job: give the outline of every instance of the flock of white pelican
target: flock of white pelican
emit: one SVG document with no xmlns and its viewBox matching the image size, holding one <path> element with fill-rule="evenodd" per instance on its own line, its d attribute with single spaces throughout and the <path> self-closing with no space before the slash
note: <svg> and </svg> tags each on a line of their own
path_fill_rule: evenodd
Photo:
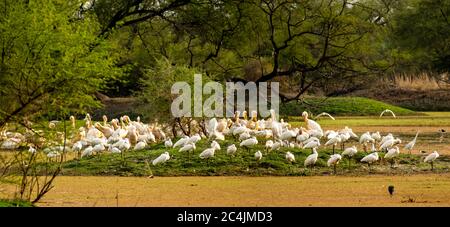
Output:
<svg viewBox="0 0 450 227">
<path fill-rule="evenodd" d="M 127 115 L 110 121 L 103 115 L 103 122 L 93 122 L 89 113 L 84 119 L 84 126 L 77 128 L 75 117 L 70 116 L 71 132 L 64 141 L 64 133 L 57 132 L 58 137 L 53 141 L 48 141 L 36 136 L 36 131 L 28 129 L 23 133 L 9 131 L 5 129 L 0 132 L 0 149 L 7 150 L 19 149 L 25 142 L 29 147 L 28 151 L 32 153 L 42 150 L 51 159 L 60 157 L 63 152 L 76 152 L 78 159 L 102 153 L 119 153 L 149 149 L 149 144 L 163 143 L 167 151 L 151 161 L 154 166 L 169 161 L 171 157 L 171 152 L 187 153 L 189 161 L 196 150 L 196 143 L 202 140 L 207 140 L 210 146 L 198 154 L 199 159 L 210 160 L 222 149 L 218 141 L 223 141 L 227 138 L 226 154 L 232 158 L 244 150 L 250 153 L 261 141 L 265 141 L 263 152 L 256 149 L 254 156 L 255 162 L 260 162 L 268 152 L 278 151 L 284 147 L 309 151 L 311 148 L 311 153 L 304 161 L 304 167 L 314 167 L 319 158 L 319 150 L 321 146 L 332 147 L 333 154 L 326 161 L 327 165 L 334 168 L 336 174 L 336 167 L 343 158 L 353 159 L 358 152 L 358 145 L 368 154 L 358 161 L 368 164 L 369 172 L 372 165 L 380 160 L 387 160 L 393 168 L 396 159 L 400 154 L 401 139 L 394 137 L 392 133 L 383 136 L 378 132 L 366 132 L 358 136 L 347 126 L 339 130 L 331 130 L 323 131 L 321 126 L 315 121 L 308 118 L 308 112 L 302 112 L 302 117 L 305 127 L 293 127 L 282 119 L 278 120 L 274 110 L 270 110 L 271 116 L 267 119 L 258 119 L 257 111 L 252 111 L 249 119 L 246 111 L 241 112 L 236 111 L 234 117 L 219 119 L 213 118 L 206 121 L 203 128 L 198 124 L 193 129 L 192 136 L 183 135 L 182 130 L 173 130 L 157 123 L 147 124 L 141 122 L 139 117 L 133 122 Z M 434 151 L 426 156 L 423 161 L 431 164 L 432 170 L 434 161 L 439 157 L 438 151 Z M 410 153 L 416 143 L 419 132 L 418 131 L 413 140 L 406 144 L 403 148 Z M 296 163 L 296 158 L 294 154 L 288 151 L 282 154 L 288 163 Z M 62 122 L 51 121 L 48 126 L 49 130 L 56 130 L 56 126 Z M 176 137 L 181 137 L 175 142 L 168 135 L 171 131 L 177 133 Z M 327 116 L 334 120 L 333 116 L 323 113 L 317 116 Z M 382 114 L 389 112 L 395 117 L 393 111 L 385 110 Z M 228 145 L 231 140 L 234 144 Z M 350 146 L 345 144 L 357 144 Z"/>
</svg>

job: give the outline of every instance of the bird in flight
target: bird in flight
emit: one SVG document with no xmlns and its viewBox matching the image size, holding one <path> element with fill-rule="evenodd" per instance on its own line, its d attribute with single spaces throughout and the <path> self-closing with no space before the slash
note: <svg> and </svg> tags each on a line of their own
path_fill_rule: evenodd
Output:
<svg viewBox="0 0 450 227">
<path fill-rule="evenodd" d="M 390 109 L 385 109 L 385 110 L 381 112 L 380 117 L 380 118 L 386 113 L 390 113 L 395 119 L 396 117 L 396 116 L 393 111 L 389 110 Z"/>
</svg>

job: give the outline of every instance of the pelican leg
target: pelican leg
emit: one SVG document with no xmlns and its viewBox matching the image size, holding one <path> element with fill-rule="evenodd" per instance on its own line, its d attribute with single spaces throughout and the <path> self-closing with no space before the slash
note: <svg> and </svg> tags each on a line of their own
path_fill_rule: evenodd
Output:
<svg viewBox="0 0 450 227">
<path fill-rule="evenodd" d="M 333 143 L 333 154 L 335 154 L 335 145 Z"/>
<path fill-rule="evenodd" d="M 334 164 L 334 174 L 335 176 L 337 171 L 336 168 L 336 164 Z"/>
<path fill-rule="evenodd" d="M 432 166 L 431 170 L 433 171 L 434 170 L 434 166 L 432 161 L 431 163 L 431 168 Z"/>
</svg>

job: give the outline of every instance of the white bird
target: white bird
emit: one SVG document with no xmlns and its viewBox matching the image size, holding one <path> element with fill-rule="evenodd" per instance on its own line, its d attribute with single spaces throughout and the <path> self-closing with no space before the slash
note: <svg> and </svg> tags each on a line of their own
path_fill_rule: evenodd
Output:
<svg viewBox="0 0 450 227">
<path fill-rule="evenodd" d="M 262 158 L 263 155 L 262 154 L 260 151 L 256 151 L 258 152 L 255 152 L 254 156 L 257 162 L 259 162 Z"/>
<path fill-rule="evenodd" d="M 369 172 L 370 170 L 370 164 L 374 163 L 374 162 L 378 161 L 379 157 L 377 152 L 374 152 L 372 153 L 368 155 L 367 155 L 361 159 L 361 162 L 363 162 L 367 163 L 369 167 Z"/>
<path fill-rule="evenodd" d="M 304 164 L 305 167 L 311 166 L 313 167 L 317 161 L 318 157 L 318 152 L 317 154 L 316 148 L 311 149 L 313 150 L 313 154 L 310 155 L 305 159 Z"/>
<path fill-rule="evenodd" d="M 181 149 L 180 147 L 179 152 L 188 152 L 193 151 L 197 148 L 196 147 L 194 143 L 187 143 L 189 144 L 185 144 Z"/>
<path fill-rule="evenodd" d="M 167 162 L 170 158 L 169 152 L 165 152 L 163 153 L 158 157 L 152 161 L 152 163 L 154 166 L 159 164 L 162 163 L 160 164 Z"/>
<path fill-rule="evenodd" d="M 405 145 L 405 149 L 409 151 L 409 154 L 411 154 L 411 150 L 412 150 L 417 140 L 417 139 L 419 132 L 418 130 L 414 138 L 414 139 L 407 144 Z"/>
<path fill-rule="evenodd" d="M 291 152 L 287 152 L 285 156 L 286 160 L 290 163 L 295 162 L 295 157 Z"/>
<path fill-rule="evenodd" d="M 271 148 L 271 150 L 278 150 L 282 147 L 282 143 L 278 141 L 276 142 L 274 142 Z"/>
<path fill-rule="evenodd" d="M 235 144 L 233 144 L 227 147 L 227 155 L 235 156 L 233 155 L 236 153 L 237 149 Z"/>
<path fill-rule="evenodd" d="M 106 149 L 103 144 L 98 144 L 94 146 L 92 152 L 97 154 L 98 153 L 102 152 L 102 151 L 106 150 Z"/>
<path fill-rule="evenodd" d="M 434 151 L 434 152 L 425 157 L 424 162 L 426 163 L 430 163 L 433 171 L 434 168 L 433 164 L 435 160 L 439 157 L 439 155 L 437 151 Z"/>
<path fill-rule="evenodd" d="M 34 154 L 35 152 L 36 154 L 36 149 L 31 145 L 29 145 L 29 151 L 28 149 L 29 152 Z"/>
<path fill-rule="evenodd" d="M 185 137 L 180 139 L 173 145 L 173 148 L 175 148 L 179 146 L 179 147 L 183 147 L 187 142 L 189 139 L 189 137 Z"/>
<path fill-rule="evenodd" d="M 367 144 L 370 143 L 375 143 L 375 141 L 371 136 L 369 132 L 367 132 L 365 133 L 360 136 L 360 141 L 359 139 L 360 144 L 363 144 L 364 151 L 368 150 L 367 149 Z"/>
<path fill-rule="evenodd" d="M 140 142 L 139 142 L 134 146 L 133 150 L 136 151 L 142 150 L 145 149 L 146 145 L 147 146 L 146 142 L 142 141 Z"/>
<path fill-rule="evenodd" d="M 312 140 L 307 143 L 303 146 L 303 149 L 311 148 L 312 149 L 318 148 L 320 146 L 320 142 L 319 139 L 318 139 L 315 137 L 311 137 L 314 138 L 316 139 L 314 139 Z"/>
<path fill-rule="evenodd" d="M 82 153 L 81 156 L 81 158 L 92 155 L 93 153 L 93 148 L 94 147 L 90 146 L 86 148 L 85 148 Z"/>
<path fill-rule="evenodd" d="M 388 160 L 392 160 L 391 163 L 391 167 L 393 166 L 394 160 L 395 157 L 399 156 L 400 152 L 398 146 L 396 146 L 387 150 L 389 151 L 385 154 L 384 159 Z"/>
<path fill-rule="evenodd" d="M 171 139 L 170 138 L 164 142 L 165 147 L 168 148 L 172 148 L 173 144 Z"/>
<path fill-rule="evenodd" d="M 249 133 L 250 132 L 243 132 L 245 133 L 241 133 L 239 136 L 239 140 L 242 141 L 247 139 L 251 137 Z"/>
<path fill-rule="evenodd" d="M 48 158 L 53 159 L 51 158 L 55 158 L 61 155 L 60 154 L 60 153 L 56 151 L 52 151 L 48 153 L 47 156 Z"/>
<path fill-rule="evenodd" d="M 208 148 L 206 149 L 198 155 L 202 159 L 208 159 L 214 157 L 215 152 L 215 148 Z"/>
<path fill-rule="evenodd" d="M 357 153 L 357 148 L 356 146 L 352 146 L 352 147 L 347 148 L 342 152 L 342 156 L 345 156 L 343 157 L 347 156 L 351 158 L 352 157 Z"/>
<path fill-rule="evenodd" d="M 209 120 L 207 131 L 208 131 L 210 139 L 214 134 L 214 132 L 216 132 L 218 126 L 218 122 L 216 118 L 213 118 Z"/>
<path fill-rule="evenodd" d="M 393 111 L 392 111 L 388 109 L 387 109 L 383 111 L 382 111 L 380 115 L 380 119 L 385 113 L 390 113 L 395 119 L 396 117 L 396 116 Z"/>
<path fill-rule="evenodd" d="M 285 140 L 290 140 L 294 138 L 296 138 L 297 134 L 295 131 L 289 130 L 284 131 L 281 135 L 280 138 L 280 139 L 284 141 Z"/>
<path fill-rule="evenodd" d="M 380 140 L 380 144 L 382 144 L 388 140 L 394 139 L 394 135 L 393 137 L 392 133 L 388 133 L 386 136 L 382 137 L 381 142 Z"/>
<path fill-rule="evenodd" d="M 375 141 L 380 141 L 381 140 L 381 136 L 379 132 L 379 131 L 372 133 L 371 136 Z"/>
<path fill-rule="evenodd" d="M 333 120 L 335 120 L 335 118 L 329 114 L 325 112 L 323 112 L 319 114 L 313 119 L 317 119 L 322 116 L 327 116 Z"/>
<path fill-rule="evenodd" d="M 296 139 L 297 141 L 302 143 L 311 137 L 310 136 L 307 132 L 303 132 L 297 136 Z"/>
<path fill-rule="evenodd" d="M 196 143 L 201 140 L 201 138 L 199 134 L 195 134 L 195 135 L 189 138 L 187 142 L 188 143 Z"/>
<path fill-rule="evenodd" d="M 211 146 L 211 148 L 214 148 L 216 150 L 221 150 L 221 148 L 218 142 L 214 141 L 212 141 Z"/>
<path fill-rule="evenodd" d="M 335 152 L 335 146 L 342 141 L 340 136 L 336 136 L 328 140 L 325 144 L 325 146 L 327 146 L 332 145 L 333 147 L 333 155 Z"/>
<path fill-rule="evenodd" d="M 394 139 L 388 140 L 382 144 L 379 148 L 379 150 L 389 149 L 390 148 L 397 144 L 401 143 L 401 140 L 397 138 L 398 139 Z"/>
<path fill-rule="evenodd" d="M 266 151 L 272 150 L 272 148 L 274 144 L 272 140 L 267 140 L 265 146 Z"/>
<path fill-rule="evenodd" d="M 114 154 L 121 153 L 121 150 L 116 147 L 113 147 L 111 144 L 109 147 L 109 151 Z"/>
<path fill-rule="evenodd" d="M 77 142 L 73 144 L 72 149 L 72 151 L 77 152 L 81 151 L 83 147 L 83 145 L 81 141 L 77 141 Z"/>
<path fill-rule="evenodd" d="M 330 167 L 332 164 L 334 167 L 334 174 L 336 174 L 336 166 L 342 158 L 343 157 L 339 154 L 334 154 L 332 155 L 331 155 L 327 162 L 328 167 Z"/>
<path fill-rule="evenodd" d="M 244 147 L 248 150 L 252 147 L 256 145 L 257 143 L 258 145 L 258 140 L 254 137 L 247 139 L 243 141 L 240 143 L 240 147 Z"/>
</svg>

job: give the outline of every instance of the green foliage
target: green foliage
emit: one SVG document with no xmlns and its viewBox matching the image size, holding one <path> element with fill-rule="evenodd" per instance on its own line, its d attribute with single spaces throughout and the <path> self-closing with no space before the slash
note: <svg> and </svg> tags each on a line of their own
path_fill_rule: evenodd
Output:
<svg viewBox="0 0 450 227">
<path fill-rule="evenodd" d="M 132 151 L 125 152 L 123 157 L 119 154 L 102 154 L 81 159 L 68 161 L 63 164 L 63 170 L 62 174 L 66 175 L 129 176 L 251 176 L 262 176 L 266 175 L 279 176 L 296 176 L 313 175 L 332 174 L 333 170 L 325 164 L 332 153 L 331 146 L 319 148 L 319 157 L 314 170 L 304 168 L 304 161 L 311 153 L 311 149 L 288 148 L 284 147 L 279 150 L 266 153 L 264 148 L 265 140 L 260 140 L 258 145 L 250 151 L 240 148 L 237 141 L 229 140 L 219 142 L 222 149 L 215 152 L 215 157 L 208 161 L 199 158 L 200 152 L 209 147 L 211 143 L 205 140 L 197 142 L 197 148 L 194 154 L 190 156 L 186 153 L 179 153 L 179 148 L 171 149 L 164 148 L 163 144 L 154 144 L 148 150 L 136 152 Z M 367 166 L 358 161 L 369 153 L 360 150 L 350 162 L 345 157 L 338 166 L 338 174 L 368 174 Z M 421 162 L 420 156 L 414 155 L 402 154 L 398 160 L 403 166 L 395 172 L 400 173 L 408 173 L 426 171 L 430 169 L 429 164 Z M 171 159 L 167 162 L 154 167 L 150 162 L 166 150 L 170 153 Z M 449 160 L 441 159 L 435 163 L 435 168 L 444 171 L 449 171 Z M 237 144 L 238 150 L 236 156 L 232 158 L 226 154 L 226 147 L 232 143 Z M 394 171 L 390 170 L 388 163 L 378 164 L 374 171 L 378 173 L 385 173 Z M 296 162 L 291 164 L 285 160 L 285 155 L 288 150 L 296 156 Z M 255 161 L 254 154 L 259 149 L 264 155 L 260 162 Z M 336 148 L 337 153 L 342 153 L 340 149 Z M 346 146 L 351 146 L 352 142 L 346 143 Z M 150 163 L 148 167 L 145 162 Z"/>
<path fill-rule="evenodd" d="M 403 4 L 403 7 L 395 12 L 392 24 L 392 31 L 391 35 L 394 41 L 391 48 L 398 49 L 399 53 L 403 57 L 405 65 L 414 70 L 429 70 L 439 72 L 450 72 L 450 2 L 439 0 L 410 0 Z"/>
<path fill-rule="evenodd" d="M 97 38 L 96 34 L 99 28 L 95 18 L 87 17 L 80 19 L 75 16 L 79 6 L 63 0 L 55 1 L 43 0 L 41 1 L 7 1 L 0 3 L 0 10 L 3 14 L 0 18 L 0 39 L 2 55 L 0 66 L 0 94 L 0 122 L 8 121 L 13 117 L 30 117 L 30 115 L 52 115 L 72 111 L 84 111 L 90 107 L 98 107 L 99 103 L 92 97 L 93 93 L 103 88 L 105 79 L 120 75 L 114 64 L 114 55 L 107 43 Z"/>
<path fill-rule="evenodd" d="M 19 200 L 10 200 L 0 199 L 0 207 L 34 207 L 34 206 L 31 202 Z"/>
<path fill-rule="evenodd" d="M 190 86 L 192 98 L 194 94 L 193 90 L 194 88 L 194 74 L 202 73 L 199 69 L 193 68 L 183 65 L 176 65 L 172 63 L 172 61 L 166 58 L 163 58 L 156 61 L 156 66 L 145 71 L 145 75 L 142 79 L 143 86 L 143 90 L 137 94 L 138 96 L 140 107 L 138 111 L 142 114 L 145 119 L 157 119 L 166 122 L 172 119 L 171 109 L 172 101 L 177 97 L 171 94 L 171 87 L 177 82 L 185 82 Z M 203 83 L 207 81 L 207 76 L 202 76 Z M 192 105 L 188 104 L 191 109 L 191 113 L 193 113 Z"/>
<path fill-rule="evenodd" d="M 353 115 L 359 116 L 374 115 L 378 116 L 383 110 L 388 109 L 392 110 L 397 115 L 413 115 L 417 114 L 416 112 L 403 108 L 395 106 L 371 99 L 360 97 L 332 97 L 326 98 L 314 97 L 304 98 L 304 103 L 293 101 L 286 103 L 280 105 L 280 114 L 294 116 L 299 116 L 304 110 L 311 112 L 316 115 L 325 112 L 334 115 Z"/>
</svg>

